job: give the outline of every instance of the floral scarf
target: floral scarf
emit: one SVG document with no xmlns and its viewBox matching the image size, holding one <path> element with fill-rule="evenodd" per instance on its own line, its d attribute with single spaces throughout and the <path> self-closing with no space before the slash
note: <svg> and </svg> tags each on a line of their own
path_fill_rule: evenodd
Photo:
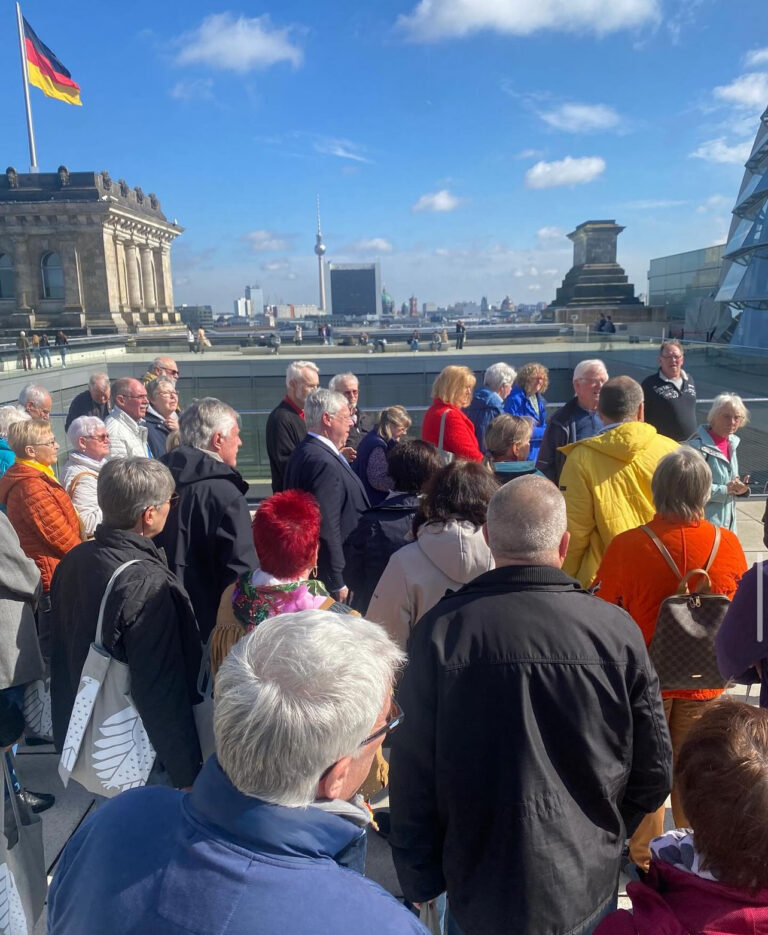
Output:
<svg viewBox="0 0 768 935">
<path fill-rule="evenodd" d="M 240 624 L 249 632 L 265 619 L 281 614 L 316 608 L 323 604 L 330 597 L 322 582 L 313 579 L 285 582 L 275 578 L 259 570 L 241 575 L 236 582 L 232 598 L 232 607 L 234 615 Z"/>
</svg>

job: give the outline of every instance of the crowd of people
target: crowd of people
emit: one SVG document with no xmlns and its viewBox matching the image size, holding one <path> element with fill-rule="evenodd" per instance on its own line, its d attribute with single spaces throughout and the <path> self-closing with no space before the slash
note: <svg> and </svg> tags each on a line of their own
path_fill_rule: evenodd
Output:
<svg viewBox="0 0 768 935">
<path fill-rule="evenodd" d="M 273 493 L 251 513 L 237 459 L 242 441 L 238 413 L 225 402 L 208 396 L 180 408 L 175 360 L 158 356 L 140 379 L 93 374 L 66 417 L 69 454 L 58 475 L 49 390 L 32 383 L 0 415 L 0 543 L 5 557 L 0 605 L 0 740 L 6 749 L 21 737 L 63 748 L 99 619 L 102 651 L 128 668 L 132 702 L 152 746 L 148 779 L 102 804 L 67 844 L 50 887 L 48 925 L 54 935 L 183 931 L 268 932 L 302 935 L 319 932 L 443 932 L 447 935 L 563 935 L 763 931 L 768 919 L 768 847 L 760 821 L 768 815 L 768 712 L 722 698 L 727 679 L 759 682 L 768 707 L 768 650 L 762 594 L 768 562 L 749 570 L 736 531 L 736 499 L 749 494 L 749 477 L 741 477 L 735 452 L 748 411 L 735 393 L 718 395 L 703 425 L 695 425 L 695 384 L 683 368 L 683 347 L 675 340 L 661 344 L 658 371 L 642 382 L 608 373 L 602 360 L 581 360 L 573 371 L 573 397 L 547 415 L 548 370 L 539 362 L 488 366 L 479 389 L 470 368 L 450 364 L 437 375 L 418 439 L 407 437 L 413 417 L 399 404 L 372 413 L 362 408 L 357 375 L 338 373 L 323 388 L 316 363 L 296 359 L 286 369 L 286 393 L 267 419 L 266 438 Z M 724 613 L 704 636 L 714 678 L 676 655 L 677 682 L 665 675 L 655 640 L 673 595 L 721 596 Z M 368 836 L 378 831 L 389 839 L 405 907 L 363 877 Z M 23 714 L 28 689 L 50 692 L 51 733 L 35 737 Z M 630 876 L 634 915 L 616 911 L 621 868 Z M 214 737 L 205 737 L 198 716 L 213 685 Z M 43 812 L 54 796 L 18 787 L 32 809 Z M 389 787 L 389 811 L 372 812 L 368 799 Z M 732 927 L 706 928 L 724 907 L 736 916 Z M 675 831 L 664 834 L 665 800 L 671 792 Z"/>
</svg>

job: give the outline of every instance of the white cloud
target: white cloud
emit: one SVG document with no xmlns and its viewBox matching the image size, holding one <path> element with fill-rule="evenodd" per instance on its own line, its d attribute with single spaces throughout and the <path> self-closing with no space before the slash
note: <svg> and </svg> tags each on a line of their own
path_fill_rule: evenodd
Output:
<svg viewBox="0 0 768 935">
<path fill-rule="evenodd" d="M 734 203 L 734 198 L 721 195 L 714 195 L 707 198 L 704 203 L 698 206 L 696 210 L 698 214 L 706 213 L 713 211 L 720 211 L 726 208 L 732 207 Z"/>
<path fill-rule="evenodd" d="M 174 99 L 187 101 L 202 100 L 209 100 L 213 99 L 213 80 L 209 78 L 186 81 L 179 81 L 170 89 L 169 94 Z"/>
<path fill-rule="evenodd" d="M 390 253 L 394 250 L 391 242 L 385 238 L 379 237 L 374 238 L 357 240 L 348 246 L 350 252 L 363 254 L 370 253 Z"/>
<path fill-rule="evenodd" d="M 681 206 L 688 204 L 687 200 L 663 199 L 640 199 L 624 203 L 622 207 L 629 209 L 642 210 L 650 210 L 663 209 Z"/>
<path fill-rule="evenodd" d="M 554 30 L 562 32 L 589 32 L 601 35 L 660 21 L 660 0 L 613 0 L 609 3 L 596 2 L 596 0 L 421 0 L 411 13 L 398 17 L 397 26 L 410 38 L 416 41 L 434 41 L 442 39 L 462 37 L 484 30 L 490 30 L 509 35 L 527 36 L 541 30 Z"/>
<path fill-rule="evenodd" d="M 702 143 L 694 152 L 690 153 L 690 157 L 703 159 L 711 162 L 723 164 L 732 164 L 745 163 L 751 151 L 752 141 L 746 141 L 729 146 L 725 138 L 722 137 Z"/>
<path fill-rule="evenodd" d="M 538 276 L 538 270 L 535 266 L 531 266 L 528 271 L 528 275 L 534 277 Z"/>
<path fill-rule="evenodd" d="M 761 113 L 768 101 L 768 74 L 761 72 L 755 72 L 740 76 L 729 84 L 715 87 L 713 93 L 714 97 L 721 101 L 732 104 L 737 107 Z"/>
<path fill-rule="evenodd" d="M 763 65 L 768 64 L 768 47 L 764 47 L 764 48 L 751 50 L 744 56 L 744 63 L 745 67 L 750 68 L 758 67 Z"/>
<path fill-rule="evenodd" d="M 461 203 L 461 199 L 454 195 L 446 188 L 434 193 L 427 193 L 419 197 L 412 207 L 412 211 L 417 212 L 448 212 L 453 210 Z"/>
<path fill-rule="evenodd" d="M 544 275 L 552 276 L 554 277 L 558 276 L 558 270 L 556 269 L 545 269 L 543 272 Z"/>
<path fill-rule="evenodd" d="M 303 60 L 303 51 L 292 42 L 293 27 L 279 28 L 273 26 L 268 15 L 251 18 L 241 16 L 237 18 L 230 12 L 208 15 L 196 29 L 181 35 L 174 43 L 179 49 L 175 62 L 180 65 L 202 64 L 213 68 L 244 73 L 254 70 L 262 70 L 282 62 L 287 62 L 298 68 Z"/>
<path fill-rule="evenodd" d="M 540 291 L 541 287 L 538 283 L 533 283 L 528 286 L 528 290 L 533 292 L 536 291 Z"/>
<path fill-rule="evenodd" d="M 363 146 L 344 139 L 322 138 L 315 142 L 314 147 L 317 152 L 326 155 L 332 155 L 344 159 L 362 163 L 368 163 L 372 161 L 362 154 L 364 150 Z"/>
<path fill-rule="evenodd" d="M 290 261 L 286 259 L 278 260 L 265 262 L 261 264 L 261 270 L 267 272 L 282 272 L 290 269 Z"/>
<path fill-rule="evenodd" d="M 592 181 L 606 169 L 606 162 L 600 157 L 585 157 L 575 158 L 568 156 L 562 160 L 550 162 L 540 161 L 525 173 L 525 183 L 527 188 L 541 189 L 555 186 L 585 184 Z"/>
<path fill-rule="evenodd" d="M 513 272 L 513 276 L 516 278 L 521 278 L 525 275 L 523 271 L 519 269 L 517 269 Z"/>
<path fill-rule="evenodd" d="M 542 150 L 532 149 L 525 149 L 518 153 L 513 157 L 516 159 L 524 159 L 539 158 L 545 154 Z"/>
<path fill-rule="evenodd" d="M 262 252 L 281 251 L 290 249 L 290 243 L 286 238 L 271 230 L 256 230 L 244 235 L 243 239 L 250 245 L 252 251 L 257 253 Z"/>
<path fill-rule="evenodd" d="M 546 243 L 563 239 L 565 236 L 565 232 L 560 228 L 556 226 L 546 226 L 539 229 L 536 235 L 539 241 Z"/>
<path fill-rule="evenodd" d="M 618 127 L 621 123 L 621 117 L 611 106 L 600 104 L 565 103 L 549 111 L 541 112 L 539 115 L 544 122 L 556 129 L 571 133 L 589 132 L 612 129 Z"/>
</svg>

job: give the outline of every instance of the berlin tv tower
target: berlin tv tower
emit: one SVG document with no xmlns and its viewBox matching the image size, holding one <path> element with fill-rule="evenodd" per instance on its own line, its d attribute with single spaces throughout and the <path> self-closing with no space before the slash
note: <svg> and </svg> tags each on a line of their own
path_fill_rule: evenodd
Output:
<svg viewBox="0 0 768 935">
<path fill-rule="evenodd" d="M 316 243 L 314 247 L 314 251 L 318 258 L 319 288 L 320 304 L 320 311 L 325 313 L 326 307 L 326 301 L 325 284 L 323 266 L 323 258 L 326 252 L 326 247 L 323 242 L 321 230 L 319 194 L 317 197 L 317 228 Z"/>
</svg>

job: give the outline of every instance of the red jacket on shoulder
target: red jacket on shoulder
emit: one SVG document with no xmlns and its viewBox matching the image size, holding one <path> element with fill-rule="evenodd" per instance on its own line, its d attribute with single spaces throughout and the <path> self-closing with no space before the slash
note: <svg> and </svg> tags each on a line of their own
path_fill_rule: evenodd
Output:
<svg viewBox="0 0 768 935">
<path fill-rule="evenodd" d="M 460 408 L 436 398 L 425 414 L 422 426 L 422 439 L 438 445 L 441 421 L 443 413 L 447 411 L 443 443 L 443 449 L 454 454 L 457 459 L 473 461 L 481 461 L 484 457 L 479 448 L 473 424 Z"/>
</svg>

